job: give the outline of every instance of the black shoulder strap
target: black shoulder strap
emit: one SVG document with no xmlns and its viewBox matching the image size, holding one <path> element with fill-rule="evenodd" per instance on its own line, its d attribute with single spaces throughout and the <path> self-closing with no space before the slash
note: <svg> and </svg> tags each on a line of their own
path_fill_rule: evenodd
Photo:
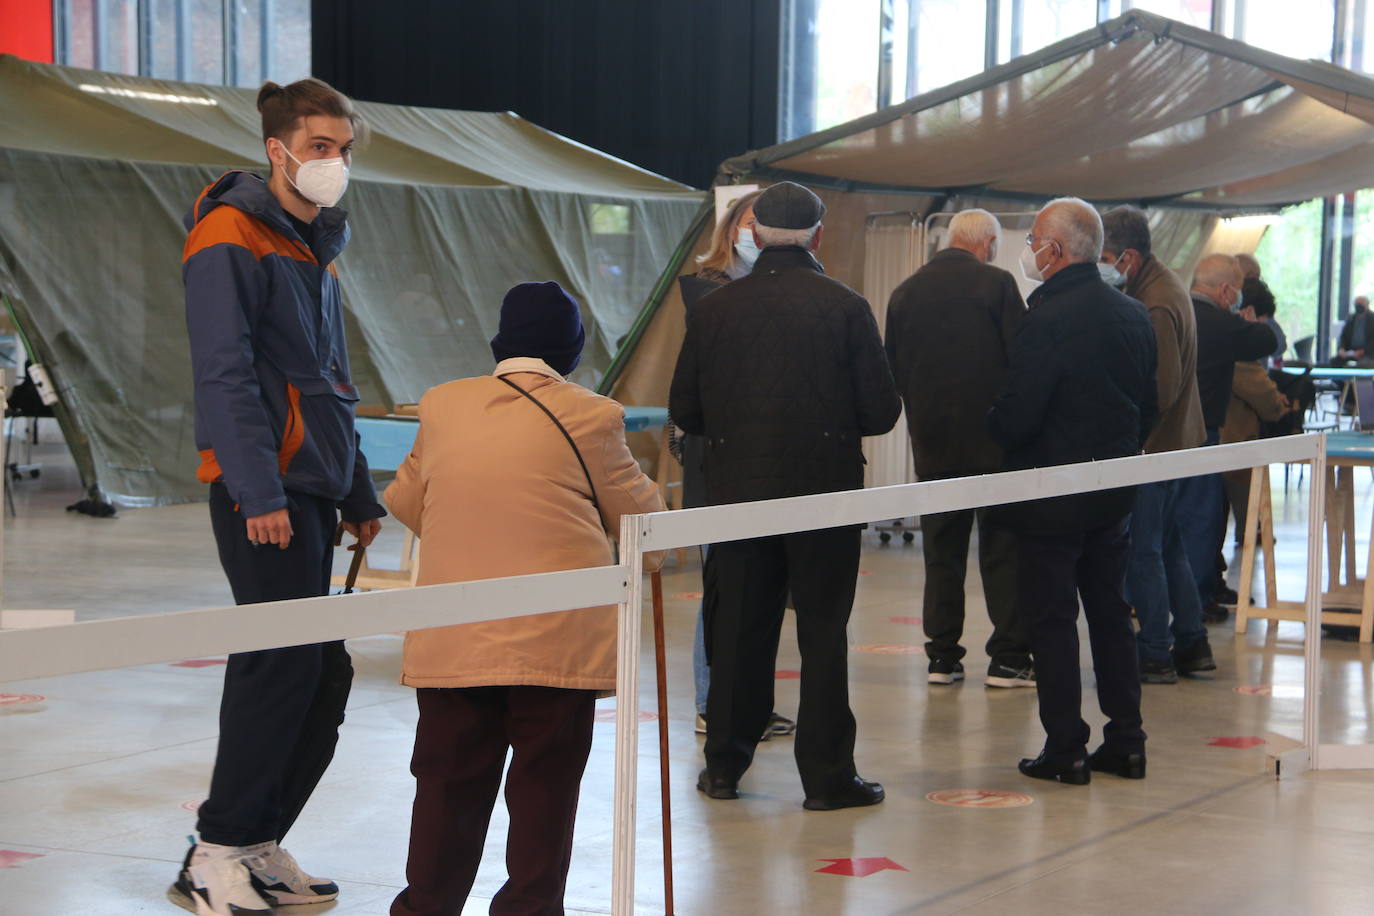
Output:
<svg viewBox="0 0 1374 916">
<path fill-rule="evenodd" d="M 586 464 L 577 446 L 568 431 L 552 412 L 538 399 L 505 376 L 497 376 L 500 380 L 518 392 L 540 409 L 555 425 L 562 434 L 574 453 L 589 485 L 593 504 L 600 516 L 601 510 L 593 481 Z"/>
</svg>

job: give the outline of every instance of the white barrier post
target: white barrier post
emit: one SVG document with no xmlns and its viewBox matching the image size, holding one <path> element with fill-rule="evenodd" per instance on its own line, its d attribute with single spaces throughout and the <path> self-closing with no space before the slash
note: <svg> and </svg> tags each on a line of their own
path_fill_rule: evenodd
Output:
<svg viewBox="0 0 1374 916">
<path fill-rule="evenodd" d="M 1304 648 L 1304 722 L 1303 741 L 1307 751 L 1307 765 L 1312 769 L 1319 769 L 1320 745 L 1319 725 L 1320 713 L 1323 570 L 1322 566 L 1326 500 L 1326 433 L 1320 433 L 1312 464 L 1309 510 L 1305 639 Z M 1366 570 L 1366 576 L 1374 571 Z"/>
<path fill-rule="evenodd" d="M 618 621 L 615 782 L 613 819 L 612 916 L 634 916 L 638 727 L 639 653 L 640 649 L 644 558 L 641 543 L 644 525 L 642 516 L 627 516 L 622 518 L 619 549 L 622 563 L 627 578 L 624 602 L 619 608 Z"/>
</svg>

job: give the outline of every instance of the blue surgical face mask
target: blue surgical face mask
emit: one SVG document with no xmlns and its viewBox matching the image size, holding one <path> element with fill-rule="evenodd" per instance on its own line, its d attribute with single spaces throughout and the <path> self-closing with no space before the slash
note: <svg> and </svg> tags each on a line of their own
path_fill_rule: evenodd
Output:
<svg viewBox="0 0 1374 916">
<path fill-rule="evenodd" d="M 740 228 L 737 233 L 734 249 L 738 256 L 751 271 L 760 253 L 757 246 L 751 229 Z"/>
<path fill-rule="evenodd" d="M 1125 286 L 1128 281 L 1127 274 L 1120 269 L 1120 264 L 1124 256 L 1124 251 L 1113 263 L 1098 262 L 1098 268 L 1102 280 L 1111 286 L 1120 288 Z"/>
<path fill-rule="evenodd" d="M 1232 312 L 1238 312 L 1242 309 L 1244 304 L 1243 293 L 1241 290 L 1237 289 L 1236 294 L 1236 302 L 1231 307 Z"/>
</svg>

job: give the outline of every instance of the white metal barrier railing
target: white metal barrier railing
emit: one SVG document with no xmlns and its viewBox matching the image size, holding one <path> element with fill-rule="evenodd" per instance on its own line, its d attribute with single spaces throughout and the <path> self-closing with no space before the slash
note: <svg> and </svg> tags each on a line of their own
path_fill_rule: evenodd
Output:
<svg viewBox="0 0 1374 916">
<path fill-rule="evenodd" d="M 0 681 L 8 681 L 439 626 L 508 618 L 617 603 L 619 607 L 612 914 L 626 916 L 634 912 L 635 840 L 639 667 L 644 556 L 647 552 L 1052 497 L 1285 462 L 1311 462 L 1307 579 L 1307 633 L 1319 635 L 1322 533 L 1325 516 L 1325 436 L 1317 434 L 983 476 L 628 517 L 621 520 L 622 565 L 389 591 L 239 606 L 0 632 Z M 1319 745 L 1318 736 L 1320 638 L 1306 639 L 1303 745 L 1283 756 L 1287 772 L 1317 766 L 1324 751 L 1342 766 L 1374 766 L 1368 748 Z"/>
</svg>

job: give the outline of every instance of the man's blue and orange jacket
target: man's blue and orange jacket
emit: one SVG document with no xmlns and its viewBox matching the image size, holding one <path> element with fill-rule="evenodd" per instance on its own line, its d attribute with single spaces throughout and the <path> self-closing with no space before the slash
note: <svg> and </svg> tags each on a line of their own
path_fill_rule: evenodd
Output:
<svg viewBox="0 0 1374 916">
<path fill-rule="evenodd" d="M 184 250 L 183 273 L 195 390 L 195 433 L 202 460 L 197 478 L 207 484 L 221 479 L 246 518 L 288 507 L 288 490 L 336 501 L 345 521 L 360 521 L 383 516 L 354 427 L 354 406 L 359 397 L 350 377 L 339 283 L 332 263 L 349 240 L 345 211 L 324 207 L 312 225 L 314 237 L 309 245 L 296 230 L 263 179 L 249 172 L 229 171 L 202 192 L 185 219 L 189 234 Z"/>
</svg>

